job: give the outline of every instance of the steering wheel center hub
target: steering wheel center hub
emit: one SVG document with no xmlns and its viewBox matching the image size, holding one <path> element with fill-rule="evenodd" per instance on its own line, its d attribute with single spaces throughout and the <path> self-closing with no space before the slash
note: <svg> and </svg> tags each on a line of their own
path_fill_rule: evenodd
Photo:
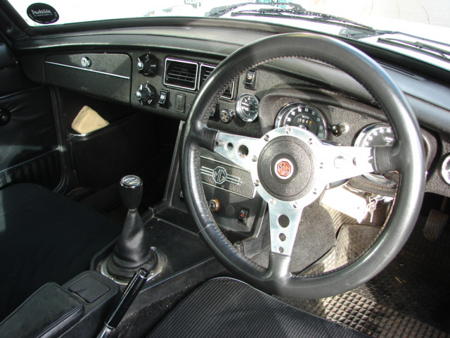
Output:
<svg viewBox="0 0 450 338">
<path fill-rule="evenodd" d="M 264 189 L 272 196 L 281 200 L 291 201 L 299 199 L 309 191 L 314 173 L 314 163 L 310 147 L 300 139 L 294 136 L 282 135 L 271 140 L 261 151 L 258 162 L 258 176 Z"/>
</svg>

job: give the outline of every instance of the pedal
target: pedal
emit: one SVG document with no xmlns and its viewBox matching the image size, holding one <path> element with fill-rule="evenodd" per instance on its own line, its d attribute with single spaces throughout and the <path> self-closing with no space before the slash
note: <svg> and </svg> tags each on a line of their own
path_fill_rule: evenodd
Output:
<svg viewBox="0 0 450 338">
<path fill-rule="evenodd" d="M 369 210 L 367 200 L 363 197 L 346 189 L 342 186 L 340 186 L 335 188 L 329 189 L 324 192 L 321 198 L 320 203 L 321 205 L 326 206 L 342 213 L 354 219 L 359 223 L 360 223 L 365 219 L 368 214 Z"/>
<path fill-rule="evenodd" d="M 423 230 L 423 234 L 426 239 L 430 241 L 435 241 L 439 238 L 449 221 L 449 215 L 445 213 L 435 209 L 431 209 L 427 217 Z"/>
</svg>

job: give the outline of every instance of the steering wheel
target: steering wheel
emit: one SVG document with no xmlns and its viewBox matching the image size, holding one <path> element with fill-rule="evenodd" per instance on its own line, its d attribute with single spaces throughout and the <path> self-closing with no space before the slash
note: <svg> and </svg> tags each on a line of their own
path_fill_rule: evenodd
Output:
<svg viewBox="0 0 450 338">
<path fill-rule="evenodd" d="M 402 93 L 384 70 L 367 55 L 346 43 L 330 37 L 306 33 L 288 33 L 262 39 L 241 48 L 228 57 L 217 67 L 199 93 L 193 105 L 184 130 L 181 164 L 183 186 L 188 206 L 202 235 L 219 260 L 239 277 L 260 289 L 273 294 L 306 298 L 326 297 L 352 289 L 374 277 L 396 256 L 408 238 L 415 225 L 424 194 L 425 173 L 423 148 L 417 121 Z M 383 109 L 396 135 L 396 143 L 390 147 L 364 147 L 336 146 L 322 143 L 317 136 L 306 130 L 290 126 L 273 129 L 260 138 L 255 138 L 232 134 L 207 127 L 209 112 L 230 82 L 245 71 L 267 62 L 286 57 L 300 57 L 324 62 L 344 71 L 364 86 Z M 289 272 L 289 266 L 297 232 L 301 230 L 301 220 L 302 210 L 316 200 L 331 183 L 370 173 L 383 173 L 394 170 L 400 173 L 397 195 L 388 222 L 373 244 L 355 261 L 330 272 L 312 276 L 300 276 Z M 199 151 L 201 147 L 209 149 L 250 172 L 257 193 L 268 203 L 271 249 L 268 268 L 261 267 L 240 253 L 225 236 L 216 223 L 208 207 L 201 182 Z"/>
</svg>

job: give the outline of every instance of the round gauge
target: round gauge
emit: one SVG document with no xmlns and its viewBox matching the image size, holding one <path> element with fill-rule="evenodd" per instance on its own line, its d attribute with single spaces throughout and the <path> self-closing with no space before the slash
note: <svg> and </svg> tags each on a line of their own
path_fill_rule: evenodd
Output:
<svg viewBox="0 0 450 338">
<path fill-rule="evenodd" d="M 388 124 L 380 123 L 376 123 L 367 126 L 360 132 L 355 140 L 354 145 L 358 147 L 388 146 L 394 145 L 395 140 L 395 136 L 392 129 Z"/>
<path fill-rule="evenodd" d="M 236 111 L 238 116 L 245 122 L 252 122 L 256 120 L 259 114 L 259 101 L 257 97 L 253 95 L 247 94 L 242 94 L 239 98 L 236 104 Z"/>
<path fill-rule="evenodd" d="M 356 138 L 353 146 L 362 147 L 387 146 L 392 146 L 395 142 L 396 139 L 393 131 L 391 126 L 387 124 L 383 123 L 375 123 L 369 125 L 362 129 Z M 368 174 L 363 177 L 365 177 L 373 182 L 381 184 L 388 184 L 393 182 L 382 175 Z"/>
<path fill-rule="evenodd" d="M 326 139 L 327 135 L 327 129 L 326 120 L 324 116 L 317 108 L 301 103 L 294 103 L 286 106 L 280 110 L 276 118 L 275 123 L 275 128 L 286 126 L 294 126 L 302 128 L 307 130 L 315 134 L 321 139 Z"/>
<path fill-rule="evenodd" d="M 441 175 L 444 181 L 449 185 L 450 185 L 450 155 L 447 155 L 442 163 L 441 168 Z"/>
</svg>

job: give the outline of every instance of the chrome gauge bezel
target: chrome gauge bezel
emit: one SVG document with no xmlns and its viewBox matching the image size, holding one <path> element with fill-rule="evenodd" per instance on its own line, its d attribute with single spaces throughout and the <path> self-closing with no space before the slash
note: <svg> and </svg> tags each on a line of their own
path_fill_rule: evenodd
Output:
<svg viewBox="0 0 450 338">
<path fill-rule="evenodd" d="M 386 128 L 390 129 L 390 132 L 393 133 L 392 127 L 389 124 L 380 122 L 376 122 L 368 125 L 363 128 L 358 134 L 356 138 L 355 137 L 354 146 L 360 147 L 365 145 L 361 144 L 367 136 L 368 134 L 373 133 L 374 129 Z"/>
<path fill-rule="evenodd" d="M 236 103 L 236 112 L 240 119 L 245 122 L 249 123 L 254 121 L 258 118 L 259 114 L 259 100 L 255 95 L 249 94 L 242 94 L 238 99 Z M 247 97 L 251 98 L 257 102 L 257 110 L 250 116 L 249 117 L 245 111 L 244 113 L 244 107 L 243 109 L 242 103 L 243 99 Z"/>
<path fill-rule="evenodd" d="M 392 127 L 388 123 L 376 122 L 366 126 L 359 132 L 354 141 L 353 146 L 360 147 L 364 146 L 363 143 L 368 134 L 373 133 L 374 129 L 385 128 L 390 128 L 392 135 L 393 133 Z M 377 184 L 383 185 L 387 185 L 391 186 L 396 183 L 382 175 L 376 174 L 368 174 L 363 176 L 368 180 Z"/>
<path fill-rule="evenodd" d="M 279 128 L 287 125 L 285 123 L 281 123 L 285 115 L 291 111 L 294 107 L 299 106 L 305 107 L 313 111 L 318 114 L 320 118 L 323 131 L 323 136 L 315 135 L 323 140 L 327 139 L 328 135 L 328 123 L 326 117 L 320 109 L 312 105 L 301 102 L 292 102 L 285 105 L 281 108 L 277 114 L 275 121 L 275 128 Z"/>
<path fill-rule="evenodd" d="M 443 161 L 442 161 L 440 173 L 442 178 L 447 185 L 450 185 L 450 177 L 449 173 L 450 161 L 450 154 L 447 154 Z"/>
</svg>

